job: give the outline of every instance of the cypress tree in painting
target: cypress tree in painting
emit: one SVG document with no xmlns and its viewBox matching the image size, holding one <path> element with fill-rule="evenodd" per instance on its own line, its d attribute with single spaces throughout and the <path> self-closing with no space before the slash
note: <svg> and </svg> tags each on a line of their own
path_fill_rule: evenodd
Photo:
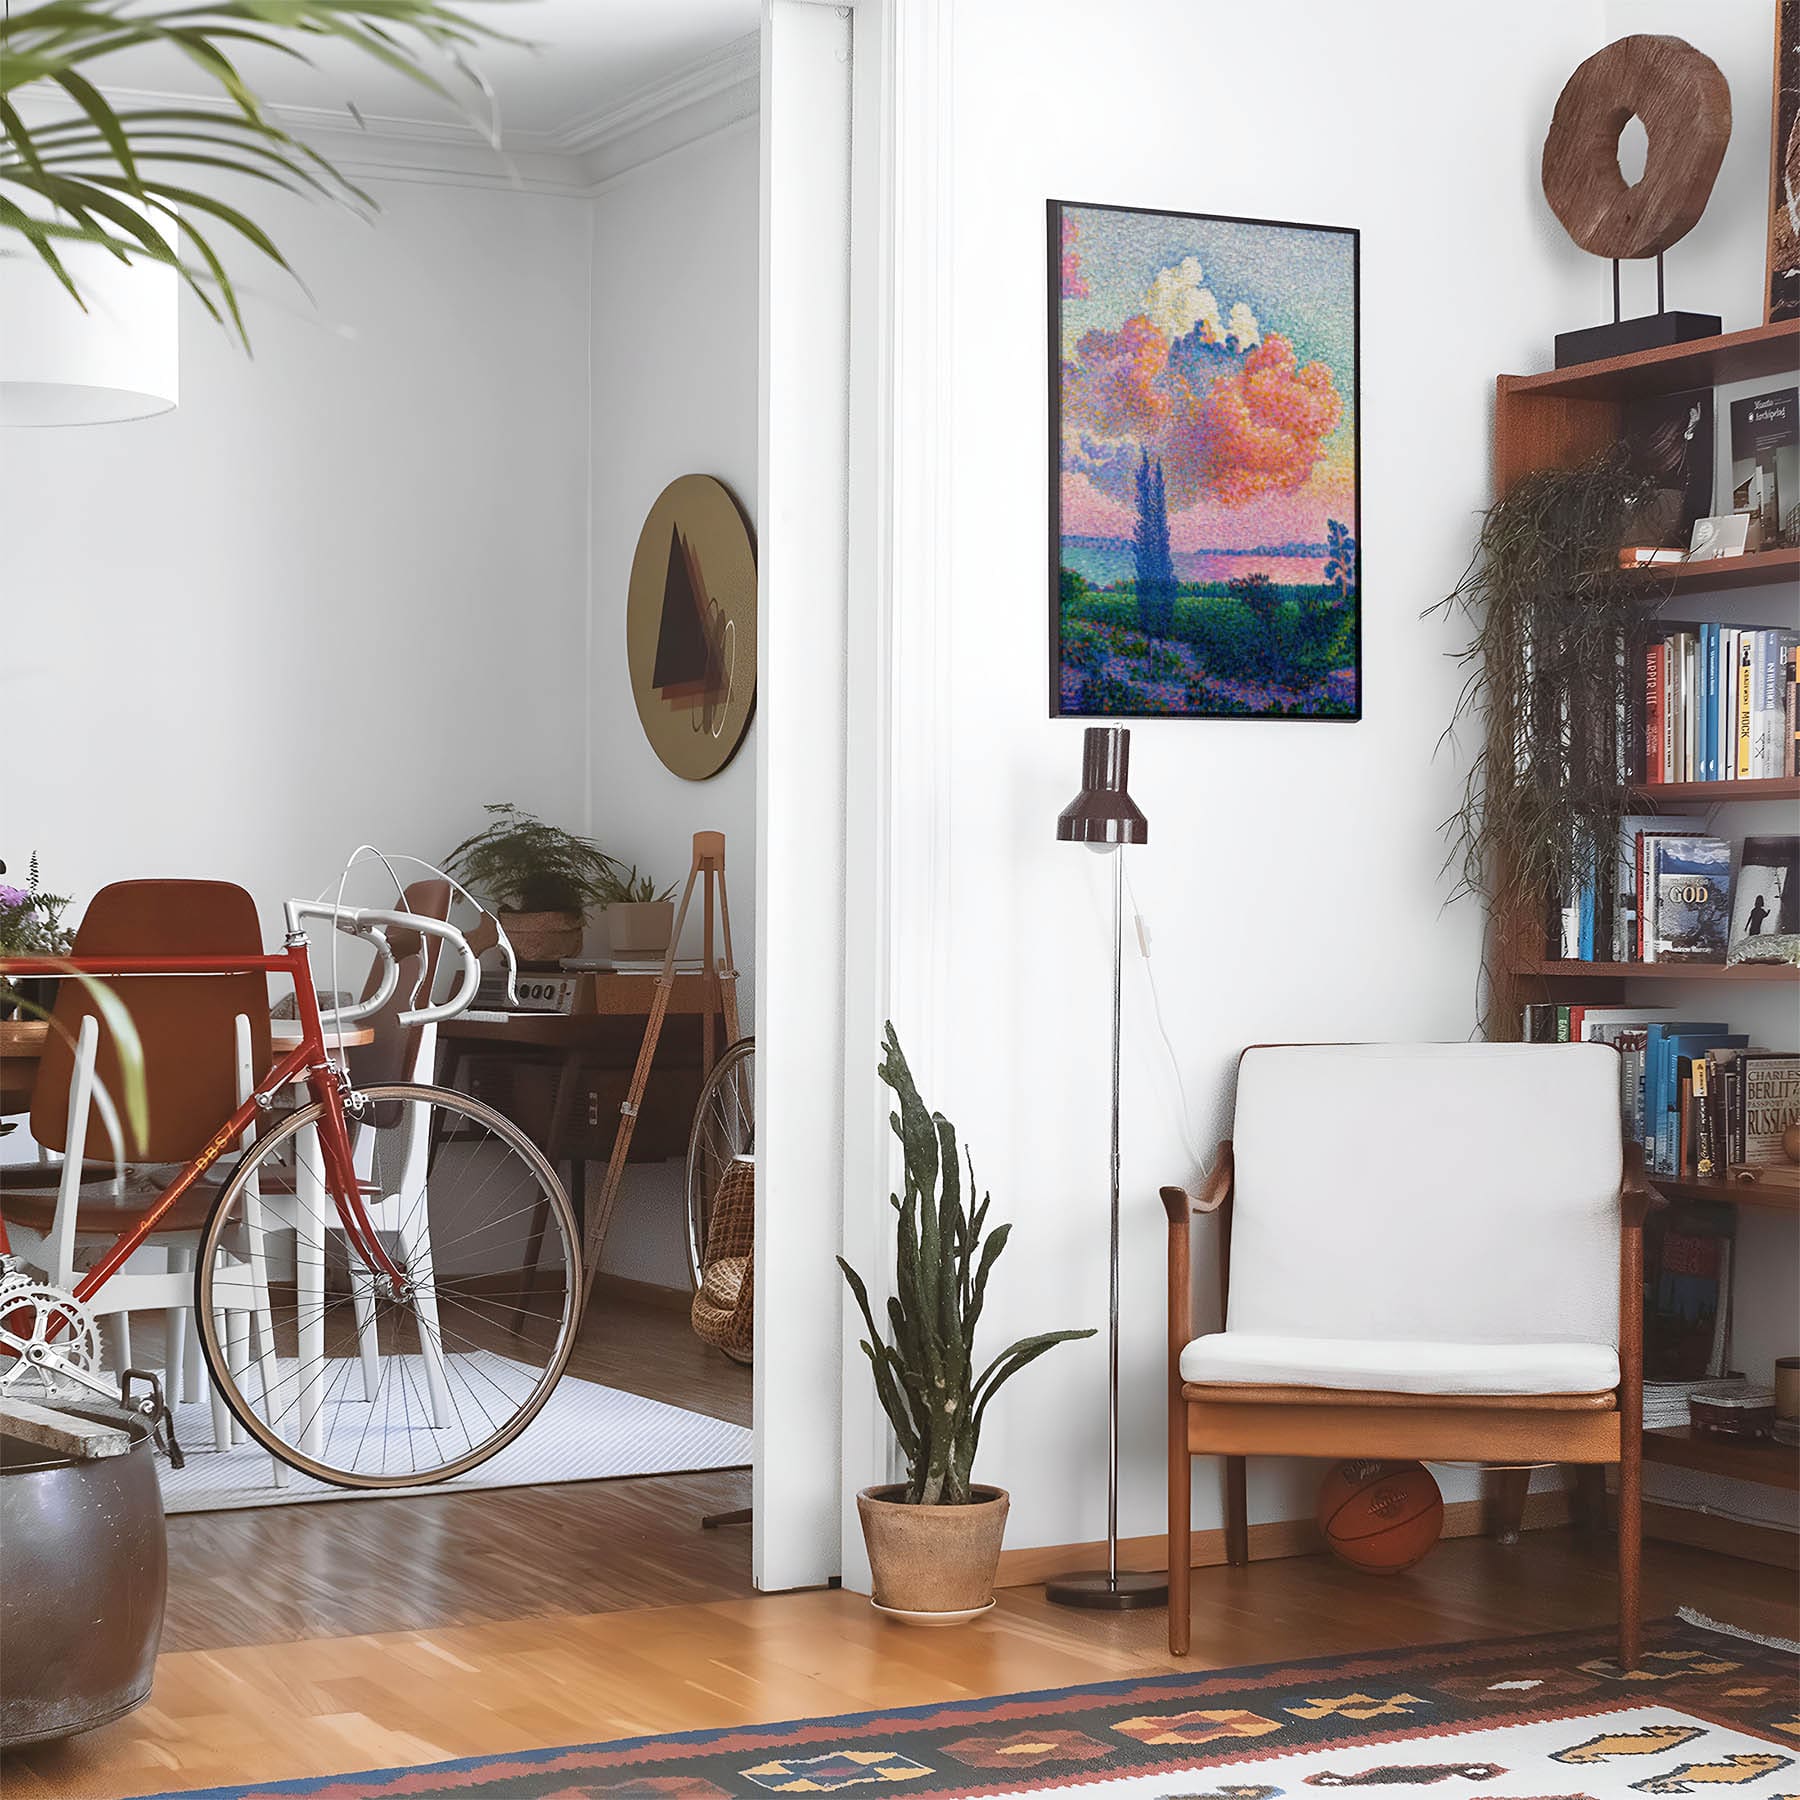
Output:
<svg viewBox="0 0 1800 1800">
<path fill-rule="evenodd" d="M 1160 459 L 1153 465 L 1145 451 L 1136 479 L 1138 517 L 1134 543 L 1137 605 L 1140 630 L 1153 637 L 1168 637 L 1173 625 L 1176 585 L 1169 540 L 1164 475 Z"/>
</svg>

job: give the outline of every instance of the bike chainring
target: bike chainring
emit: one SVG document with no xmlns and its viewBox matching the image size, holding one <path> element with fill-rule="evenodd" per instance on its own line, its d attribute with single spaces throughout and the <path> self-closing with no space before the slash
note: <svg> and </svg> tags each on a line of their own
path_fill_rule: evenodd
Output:
<svg viewBox="0 0 1800 1800">
<path fill-rule="evenodd" d="M 100 1346 L 97 1325 L 88 1307 L 64 1289 L 15 1273 L 0 1280 L 0 1391 L 16 1398 L 28 1398 L 34 1391 L 52 1395 L 62 1391 L 58 1378 L 65 1370 L 92 1376 L 100 1364 Z M 34 1360 L 33 1346 L 43 1346 Z"/>
</svg>

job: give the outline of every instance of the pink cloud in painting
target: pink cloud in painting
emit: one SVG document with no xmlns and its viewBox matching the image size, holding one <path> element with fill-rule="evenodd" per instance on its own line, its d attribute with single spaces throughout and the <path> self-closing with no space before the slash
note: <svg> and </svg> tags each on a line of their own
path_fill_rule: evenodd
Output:
<svg viewBox="0 0 1800 1800">
<path fill-rule="evenodd" d="M 1176 458 L 1193 460 L 1199 488 L 1234 506 L 1262 492 L 1296 490 L 1305 484 L 1343 410 L 1329 367 L 1316 362 L 1300 367 L 1288 339 L 1273 333 L 1245 357 L 1240 371 L 1214 379 L 1196 414 L 1182 422 L 1193 429 L 1192 440 L 1175 446 Z"/>
<path fill-rule="evenodd" d="M 1206 498 L 1234 508 L 1264 493 L 1296 491 L 1306 484 L 1343 412 L 1330 368 L 1319 361 L 1300 366 L 1290 341 L 1273 332 L 1241 357 L 1210 344 L 1172 361 L 1170 339 L 1141 314 L 1112 329 L 1085 332 L 1064 368 L 1065 467 L 1121 501 L 1129 501 L 1141 450 L 1162 462 L 1171 509 L 1185 509 Z"/>
<path fill-rule="evenodd" d="M 1089 289 L 1081 271 L 1080 253 L 1077 244 L 1077 225 L 1073 216 L 1066 211 L 1061 214 L 1061 293 L 1063 298 L 1089 298 Z"/>
</svg>

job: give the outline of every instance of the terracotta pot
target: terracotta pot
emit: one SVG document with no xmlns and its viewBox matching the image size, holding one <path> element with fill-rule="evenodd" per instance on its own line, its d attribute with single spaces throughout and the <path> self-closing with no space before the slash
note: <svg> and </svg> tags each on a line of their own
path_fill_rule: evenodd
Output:
<svg viewBox="0 0 1800 1800">
<path fill-rule="evenodd" d="M 930 1623 L 932 1614 L 966 1617 L 985 1608 L 993 1597 L 994 1579 L 1010 1502 L 1005 1490 L 976 1485 L 969 1505 L 931 1506 L 904 1504 L 902 1485 L 861 1489 L 856 1499 L 872 1570 L 875 1604 L 895 1613 L 924 1615 L 915 1622 Z"/>
<path fill-rule="evenodd" d="M 522 967 L 556 967 L 563 958 L 578 956 L 582 946 L 584 921 L 582 913 L 573 911 L 550 911 L 528 912 L 501 909 L 498 919 L 512 943 L 515 955 Z"/>
<path fill-rule="evenodd" d="M 615 957 L 645 958 L 665 955 L 675 926 L 673 901 L 614 903 L 605 909 L 604 920 L 610 950 Z"/>
</svg>

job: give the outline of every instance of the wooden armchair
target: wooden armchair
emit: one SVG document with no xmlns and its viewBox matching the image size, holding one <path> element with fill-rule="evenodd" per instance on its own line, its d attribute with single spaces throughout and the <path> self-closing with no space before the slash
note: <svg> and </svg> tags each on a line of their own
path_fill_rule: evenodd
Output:
<svg viewBox="0 0 1800 1800">
<path fill-rule="evenodd" d="M 1642 1221 L 1650 1201 L 1638 1145 L 1621 1143 L 1617 1054 L 1606 1046 L 1448 1045 L 1257 1046 L 1241 1056 L 1233 1138 L 1222 1144 L 1201 1195 L 1163 1188 L 1169 1224 L 1168 1484 L 1171 1654 L 1189 1650 L 1191 1457 L 1223 1456 L 1227 1560 L 1248 1562 L 1245 1461 L 1250 1454 L 1618 1466 L 1619 1662 L 1633 1667 L 1639 1650 Z M 1196 1335 L 1191 1317 L 1190 1216 L 1217 1214 L 1221 1331 Z"/>
</svg>

